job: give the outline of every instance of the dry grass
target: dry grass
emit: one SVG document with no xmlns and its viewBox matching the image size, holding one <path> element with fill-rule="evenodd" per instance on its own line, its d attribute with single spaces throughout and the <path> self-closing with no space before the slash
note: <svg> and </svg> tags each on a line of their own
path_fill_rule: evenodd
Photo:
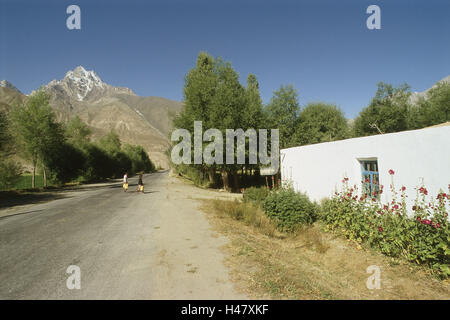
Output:
<svg viewBox="0 0 450 320">
<path fill-rule="evenodd" d="M 250 298 L 261 299 L 450 299 L 449 284 L 438 280 L 427 273 L 426 269 L 391 259 L 368 249 L 321 231 L 318 225 L 300 229 L 293 235 L 279 233 L 262 211 L 249 204 L 242 203 L 238 201 L 202 200 L 202 208 L 215 228 L 231 240 L 225 248 L 228 266 L 232 269 L 232 279 Z M 367 266 L 376 265 L 381 268 L 381 290 L 368 290 L 365 283 L 370 275 L 366 272 Z"/>
</svg>

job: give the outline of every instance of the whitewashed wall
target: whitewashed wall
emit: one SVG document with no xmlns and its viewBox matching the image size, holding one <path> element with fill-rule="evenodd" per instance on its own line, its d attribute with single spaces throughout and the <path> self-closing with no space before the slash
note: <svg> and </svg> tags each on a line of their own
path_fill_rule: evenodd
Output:
<svg viewBox="0 0 450 320">
<path fill-rule="evenodd" d="M 416 194 L 415 187 L 420 186 L 423 178 L 424 183 L 430 195 L 436 197 L 440 189 L 447 193 L 450 182 L 450 126 L 439 127 L 372 136 L 284 149 L 280 151 L 281 157 L 281 173 L 283 182 L 291 181 L 297 191 L 306 192 L 310 199 L 320 201 L 323 197 L 331 197 L 337 187 L 340 191 L 342 178 L 348 176 L 350 185 L 356 184 L 361 192 L 361 183 L 362 177 L 359 159 L 370 159 L 377 158 L 380 177 L 380 184 L 384 185 L 385 192 L 381 195 L 381 202 L 391 201 L 389 189 L 391 178 L 388 172 L 391 169 L 395 171 L 394 182 L 396 190 L 405 185 L 408 198 L 408 208 L 412 207 Z"/>
</svg>

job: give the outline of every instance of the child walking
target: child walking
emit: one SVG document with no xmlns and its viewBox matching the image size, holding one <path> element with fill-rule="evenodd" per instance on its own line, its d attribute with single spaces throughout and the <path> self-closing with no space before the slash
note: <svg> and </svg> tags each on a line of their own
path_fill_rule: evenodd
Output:
<svg viewBox="0 0 450 320">
<path fill-rule="evenodd" d="M 124 192 L 127 192 L 128 188 L 128 179 L 127 172 L 126 172 L 123 177 L 123 188 Z"/>
<path fill-rule="evenodd" d="M 142 174 L 139 174 L 138 187 L 137 192 L 143 191 L 141 192 L 144 193 L 144 185 L 142 179 Z"/>
</svg>

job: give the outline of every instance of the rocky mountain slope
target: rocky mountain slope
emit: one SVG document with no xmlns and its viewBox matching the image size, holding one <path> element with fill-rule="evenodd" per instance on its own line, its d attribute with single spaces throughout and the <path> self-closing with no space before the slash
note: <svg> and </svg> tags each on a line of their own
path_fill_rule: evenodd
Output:
<svg viewBox="0 0 450 320">
<path fill-rule="evenodd" d="M 169 162 L 165 152 L 169 146 L 168 136 L 173 117 L 182 109 L 183 103 L 159 97 L 139 97 L 130 89 L 122 87 L 115 87 L 105 83 L 101 79 L 94 71 L 88 71 L 80 66 L 72 70 L 68 71 L 63 79 L 50 81 L 44 88 L 51 96 L 51 105 L 54 109 L 59 121 L 65 122 L 77 115 L 93 129 L 93 139 L 96 139 L 113 129 L 117 132 L 124 143 L 138 144 L 144 147 L 155 164 L 167 169 Z M 14 103 L 23 101 L 27 97 L 5 80 L 0 87 L 0 108 L 9 110 Z"/>
<path fill-rule="evenodd" d="M 412 92 L 410 98 L 410 103 L 415 104 L 422 98 L 427 98 L 427 95 L 430 89 L 434 88 L 437 86 L 437 82 L 435 85 L 428 89 L 422 92 Z M 438 82 L 439 83 L 446 83 L 450 84 L 450 75 L 446 77 Z"/>
</svg>

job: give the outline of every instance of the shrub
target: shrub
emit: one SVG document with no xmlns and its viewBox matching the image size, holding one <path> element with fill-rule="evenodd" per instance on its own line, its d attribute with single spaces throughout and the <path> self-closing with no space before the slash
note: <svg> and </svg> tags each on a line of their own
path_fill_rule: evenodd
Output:
<svg viewBox="0 0 450 320">
<path fill-rule="evenodd" d="M 19 180 L 21 176 L 22 170 L 21 166 L 13 161 L 11 160 L 7 160 L 1 159 L 0 166 L 0 189 L 8 189 L 13 187 Z"/>
<path fill-rule="evenodd" d="M 378 199 L 369 197 L 365 195 L 359 196 L 356 186 L 350 187 L 344 178 L 342 192 L 336 192 L 334 197 L 322 203 L 320 216 L 326 225 L 326 230 L 334 231 L 360 243 L 365 242 L 386 255 L 394 257 L 402 257 L 412 262 L 427 265 L 439 275 L 446 278 L 450 275 L 450 250 L 449 246 L 450 234 L 446 205 L 449 195 L 441 191 L 436 198 L 436 200 L 426 201 L 427 189 L 423 186 L 417 189 L 417 198 L 412 209 L 414 213 L 412 217 L 408 217 L 406 203 L 405 186 L 396 191 L 393 180 L 390 188 L 394 198 L 390 203 L 382 204 Z M 390 170 L 392 178 L 395 172 Z"/>
<path fill-rule="evenodd" d="M 54 148 L 47 157 L 46 167 L 49 169 L 47 173 L 50 181 L 55 184 L 59 184 L 67 182 L 77 178 L 83 171 L 86 161 L 86 157 L 84 153 L 79 149 L 68 143 L 62 143 Z"/>
<path fill-rule="evenodd" d="M 251 187 L 246 189 L 243 196 L 244 202 L 252 202 L 260 206 L 265 199 L 266 199 L 269 194 L 269 190 L 265 187 Z"/>
<path fill-rule="evenodd" d="M 301 224 L 310 224 L 314 221 L 315 211 L 315 206 L 305 194 L 295 192 L 291 187 L 286 189 L 282 189 L 273 192 L 263 201 L 262 206 L 266 214 L 272 219 L 276 221 L 278 229 L 289 232 L 295 231 Z"/>
</svg>

